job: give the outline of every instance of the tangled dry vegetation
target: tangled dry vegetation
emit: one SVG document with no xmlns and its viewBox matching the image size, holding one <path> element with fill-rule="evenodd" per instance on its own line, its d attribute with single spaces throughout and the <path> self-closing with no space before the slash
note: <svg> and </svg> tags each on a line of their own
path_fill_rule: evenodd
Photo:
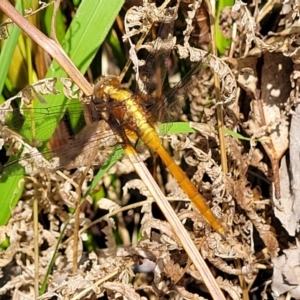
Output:
<svg viewBox="0 0 300 300">
<path fill-rule="evenodd" d="M 162 40 L 144 42 L 141 47 L 153 54 L 159 42 L 172 49 L 171 73 L 180 67 L 174 53 L 182 60 L 194 62 L 202 61 L 204 66 L 200 76 L 196 76 L 197 84 L 190 85 L 189 98 L 180 117 L 180 121 L 189 121 L 194 133 L 165 136 L 163 141 L 174 157 L 209 202 L 212 210 L 226 228 L 225 238 L 214 232 L 188 200 L 161 163 L 155 169 L 160 170 L 157 181 L 168 197 L 177 215 L 216 279 L 217 283 L 228 299 L 284 299 L 285 295 L 300 299 L 298 270 L 300 266 L 297 234 L 300 211 L 298 202 L 299 170 L 299 125 L 298 106 L 299 5 L 292 1 L 266 1 L 262 7 L 255 1 L 247 5 L 237 0 L 233 6 L 224 8 L 219 17 L 219 29 L 232 43 L 221 59 L 197 48 L 198 43 L 207 48 L 212 36 L 209 32 L 201 35 L 195 33 L 197 28 L 207 29 L 208 18 L 202 23 L 195 18 L 212 12 L 199 1 L 186 1 L 182 4 L 163 8 L 147 1 L 141 6 L 131 7 L 124 18 L 125 30 L 124 40 L 127 44 L 132 62 L 139 80 L 138 70 L 141 63 L 135 51 L 136 39 L 155 22 L 170 22 L 177 18 L 177 8 L 182 20 L 175 20 L 174 38 L 165 45 Z M 74 220 L 72 212 L 92 181 L 97 168 L 79 168 L 71 172 L 57 171 L 57 160 L 48 161 L 37 155 L 33 155 L 29 165 L 33 168 L 25 170 L 30 174 L 22 196 L 15 208 L 8 223 L 0 228 L 1 242 L 9 236 L 9 245 L 0 251 L 1 282 L 0 287 L 1 299 L 33 299 L 37 283 L 43 282 L 52 259 L 54 264 L 41 299 L 217 299 L 208 293 L 203 281 L 204 274 L 200 274 L 186 253 L 174 230 L 155 206 L 155 201 L 143 182 L 135 175 L 133 166 L 126 157 L 116 163 L 87 196 L 81 207 L 78 220 L 80 231 L 74 242 Z M 3 124 L 14 99 L 9 99 L 1 108 L 1 139 L 12 153 L 17 142 L 24 147 L 24 156 L 36 150 Z M 16 96 L 24 102 L 32 101 L 30 97 L 55 92 L 55 80 L 43 80 Z M 71 89 L 68 81 L 64 81 L 65 92 L 70 98 L 81 97 L 80 92 Z M 33 207 L 38 199 L 39 221 L 34 228 Z M 223 143 L 215 128 L 223 123 Z M 78 255 L 78 269 L 74 272 L 74 250 Z M 38 256 L 33 250 L 34 240 L 38 236 Z M 140 161 L 150 156 L 145 149 L 140 156 Z M 53 172 L 42 172 L 45 168 Z M 116 142 L 108 141 L 110 146 Z"/>
</svg>

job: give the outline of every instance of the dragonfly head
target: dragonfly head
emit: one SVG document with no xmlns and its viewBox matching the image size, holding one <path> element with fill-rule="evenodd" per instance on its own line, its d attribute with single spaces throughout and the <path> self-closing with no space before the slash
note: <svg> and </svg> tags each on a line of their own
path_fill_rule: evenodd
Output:
<svg viewBox="0 0 300 300">
<path fill-rule="evenodd" d="M 102 76 L 98 78 L 94 87 L 94 94 L 96 98 L 103 99 L 105 100 L 106 96 L 109 95 L 111 90 L 119 87 L 120 85 L 120 81 L 118 77 L 116 76 Z"/>
</svg>

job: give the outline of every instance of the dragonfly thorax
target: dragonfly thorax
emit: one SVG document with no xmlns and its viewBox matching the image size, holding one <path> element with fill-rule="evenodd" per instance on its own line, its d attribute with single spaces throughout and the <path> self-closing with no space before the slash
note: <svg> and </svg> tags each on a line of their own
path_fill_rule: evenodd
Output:
<svg viewBox="0 0 300 300">
<path fill-rule="evenodd" d="M 105 120 L 114 120 L 114 124 L 122 125 L 127 136 L 131 131 L 133 136 L 140 136 L 140 131 L 139 126 L 146 123 L 150 126 L 148 123 L 151 118 L 144 107 L 144 106 L 139 103 L 142 100 L 139 97 L 129 90 L 120 87 L 120 82 L 117 76 L 107 76 L 105 77 L 101 77 L 94 87 L 94 93 L 97 98 L 105 102 Z"/>
<path fill-rule="evenodd" d="M 108 94 L 109 95 L 111 91 L 119 87 L 120 86 L 120 82 L 117 76 L 102 76 L 98 78 L 94 87 L 94 94 L 96 97 L 105 101 Z"/>
</svg>

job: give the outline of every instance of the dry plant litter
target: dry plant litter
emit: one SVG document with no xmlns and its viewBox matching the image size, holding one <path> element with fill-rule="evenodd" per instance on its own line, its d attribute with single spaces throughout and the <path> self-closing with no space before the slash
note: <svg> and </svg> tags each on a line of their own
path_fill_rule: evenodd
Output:
<svg viewBox="0 0 300 300">
<path fill-rule="evenodd" d="M 135 80 L 140 81 L 139 68 L 145 63 L 137 55 L 136 47 L 155 53 L 157 43 L 174 51 L 180 59 L 203 63 L 204 67 L 189 91 L 190 112 L 181 114 L 181 121 L 189 121 L 195 133 L 164 137 L 164 143 L 169 141 L 178 163 L 185 162 L 185 171 L 197 185 L 202 194 L 209 200 L 211 209 L 226 227 L 226 238 L 214 232 L 191 205 L 174 205 L 178 216 L 213 273 L 220 288 L 230 299 L 283 299 L 285 293 L 296 299 L 300 299 L 298 270 L 299 266 L 298 236 L 300 207 L 298 203 L 299 153 L 298 71 L 299 5 L 293 1 L 278 1 L 279 11 L 272 1 L 268 1 L 261 7 L 254 1 L 252 5 L 236 0 L 233 7 L 224 9 L 220 17 L 220 30 L 232 40 L 231 47 L 222 59 L 191 45 L 195 17 L 203 1 L 185 1 L 188 5 L 182 39 L 173 38 L 166 43 L 158 38 L 138 45 L 136 37 L 149 31 L 153 24 L 176 21 L 178 12 L 183 14 L 184 8 L 178 5 L 163 7 L 145 0 L 141 6 L 132 6 L 125 15 L 123 40 L 129 45 L 129 54 L 136 76 Z M 98 202 L 98 208 L 108 212 L 91 222 L 93 197 L 89 194 L 79 217 L 80 231 L 78 248 L 79 268 L 76 274 L 72 274 L 73 228 L 70 209 L 76 209 L 76 204 L 87 189 L 94 176 L 93 167 L 88 171 L 80 188 L 82 195 L 78 193 L 78 186 L 85 168 L 79 168 L 71 173 L 58 171 L 57 159 L 49 161 L 38 155 L 37 145 L 31 146 L 17 133 L 3 125 L 17 97 L 25 108 L 33 101 L 43 101 L 43 95 L 56 93 L 56 79 L 46 79 L 32 85 L 1 105 L 1 145 L 7 145 L 7 155 L 12 155 L 23 146 L 22 156 L 31 156 L 30 164 L 26 159 L 28 177 L 22 197 L 12 212 L 9 222 L 0 228 L 0 242 L 9 237 L 9 246 L 0 252 L 1 285 L 0 292 L 1 297 L 34 299 L 34 254 L 32 246 L 35 237 L 32 213 L 33 202 L 37 199 L 42 220 L 38 223 L 39 239 L 39 283 L 43 280 L 64 224 L 66 224 L 63 240 L 55 257 L 55 264 L 47 283 L 47 291 L 37 299 L 93 299 L 104 296 L 109 299 L 209 299 L 201 276 L 190 261 L 171 226 L 162 218 L 156 217 L 152 205 L 154 201 L 142 181 L 130 177 L 133 169 L 126 157 L 119 161 L 97 185 L 98 189 L 106 189 L 107 195 Z M 223 174 L 220 162 L 220 141 L 215 129 L 217 122 L 215 111 L 217 106 L 221 106 L 227 131 L 225 138 L 228 172 Z M 171 200 L 185 199 L 184 194 L 169 174 L 162 174 L 167 180 L 165 188 Z M 88 229 L 104 240 L 105 247 L 89 253 L 85 251 Z M 127 203 L 131 196 L 128 191 L 134 187 L 147 199 L 140 203 Z M 76 87 L 72 91 L 68 81 L 64 80 L 64 94 L 70 98 L 83 98 Z M 275 29 L 263 19 L 274 11 L 280 20 Z M 220 101 L 215 101 L 216 94 L 213 73 L 217 74 L 220 81 Z M 124 247 L 119 247 L 114 234 L 118 231 Z M 111 174 L 117 174 L 120 178 L 113 188 Z M 130 231 L 126 223 L 131 217 L 134 230 Z M 272 29 L 263 35 L 262 25 Z M 107 140 L 111 147 L 116 141 Z M 141 206 L 139 213 L 133 210 Z M 141 234 L 139 240 L 133 235 Z"/>
</svg>

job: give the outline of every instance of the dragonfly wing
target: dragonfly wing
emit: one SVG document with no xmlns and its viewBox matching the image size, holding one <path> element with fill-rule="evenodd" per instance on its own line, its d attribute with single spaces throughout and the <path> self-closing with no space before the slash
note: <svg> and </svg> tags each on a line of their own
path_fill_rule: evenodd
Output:
<svg viewBox="0 0 300 300">
<path fill-rule="evenodd" d="M 51 142 L 49 150 L 38 151 L 35 147 L 44 146 L 49 138 L 47 134 L 43 135 L 43 132 L 46 132 L 49 125 L 49 119 L 61 110 L 60 108 L 51 107 L 37 110 L 33 108 L 22 108 L 22 110 L 15 108 L 11 108 L 7 111 L 2 132 L 7 131 L 6 138 L 4 135 L 5 144 L 9 146 L 7 155 L 13 155 L 18 152 L 22 148 L 21 155 L 11 157 L 9 162 L 4 165 L 3 173 L 8 176 L 25 173 L 23 169 L 18 166 L 21 165 L 25 168 L 26 174 L 31 175 L 43 170 L 54 170 L 64 168 L 68 169 L 93 164 L 101 165 L 105 160 L 109 154 L 109 149 L 117 143 L 113 133 L 104 121 L 98 121 L 86 126 L 82 114 L 82 107 L 70 105 L 69 110 L 72 110 L 72 114 L 78 115 L 79 128 L 84 127 L 76 136 L 70 132 L 69 128 L 60 133 L 55 140 Z M 39 130 L 39 141 L 35 140 L 34 135 Z M 96 162 L 91 163 L 94 155 L 96 158 Z M 18 132 L 22 131 L 22 137 Z M 24 128 L 25 124 L 29 128 Z M 12 150 L 17 146 L 17 150 Z M 4 116 L 3 111 L 0 114 Z M 30 127 L 30 123 L 34 128 Z M 23 121 L 27 119 L 26 123 Z"/>
<path fill-rule="evenodd" d="M 114 134 L 110 129 L 107 123 L 102 120 L 85 126 L 69 143 L 61 147 L 53 149 L 55 156 L 59 158 L 60 164 L 59 162 L 60 167 L 63 167 L 67 169 L 70 169 L 81 166 L 96 165 L 101 165 L 107 160 L 111 153 L 113 147 L 117 144 L 117 140 Z"/>
<path fill-rule="evenodd" d="M 48 141 L 51 136 L 53 132 L 50 133 L 50 128 L 57 125 L 62 114 L 61 112 L 62 110 L 61 106 L 56 106 L 41 108 L 22 107 L 22 108 L 15 107 L 11 107 L 8 109 L 2 109 L 2 105 L 0 108 L 0 119 L 4 119 L 2 120 L 1 125 L 7 126 L 13 131 L 20 133 L 23 137 L 25 141 L 32 145 L 36 143 L 41 144 Z M 74 116 L 80 117 L 82 114 L 82 106 L 78 104 L 71 104 L 73 105 L 66 106 L 66 110 L 70 110 Z M 81 120 L 82 124 L 84 124 L 84 120 L 82 117 Z"/>
<path fill-rule="evenodd" d="M 201 71 L 204 67 L 203 63 L 199 62 L 177 83 L 177 84 L 165 93 L 161 102 L 162 108 L 158 108 L 158 110 L 163 110 L 166 112 L 163 116 L 159 121 L 162 122 L 168 122 L 177 119 L 178 115 L 181 113 L 183 104 L 189 93 L 191 93 L 194 87 L 198 86 L 198 78 Z"/>
<path fill-rule="evenodd" d="M 163 90 L 163 84 L 165 80 L 169 64 L 170 54 L 174 46 L 173 29 L 174 31 L 174 21 L 168 23 L 161 23 L 156 39 L 152 42 L 146 44 L 141 48 L 145 48 L 148 52 L 148 54 L 144 65 L 139 68 L 139 72 L 140 76 L 138 80 L 137 89 L 138 87 L 137 93 L 141 98 L 141 95 L 144 99 L 148 99 L 147 102 L 153 103 L 154 99 L 158 99 L 161 97 Z"/>
<path fill-rule="evenodd" d="M 164 94 L 164 88 L 163 84 L 170 66 L 170 55 L 175 45 L 175 41 L 173 37 L 174 25 L 174 21 L 167 23 L 161 23 L 157 37 L 152 43 L 147 43 L 142 47 L 148 50 L 148 55 L 144 65 L 139 68 L 140 74 L 138 81 L 138 96 L 143 99 L 143 103 L 145 103 L 146 108 L 153 112 L 158 122 L 168 122 L 174 120 L 180 114 L 183 103 L 187 96 L 187 92 L 191 90 L 193 86 L 197 84 L 197 80 L 195 80 L 200 71 L 203 67 L 203 63 L 197 63 L 182 79 L 182 80 Z"/>
</svg>

